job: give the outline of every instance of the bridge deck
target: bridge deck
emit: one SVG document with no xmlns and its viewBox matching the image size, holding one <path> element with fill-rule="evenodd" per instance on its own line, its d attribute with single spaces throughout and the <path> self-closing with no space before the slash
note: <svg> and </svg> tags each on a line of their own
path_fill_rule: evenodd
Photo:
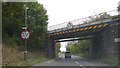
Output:
<svg viewBox="0 0 120 68">
<path fill-rule="evenodd" d="M 56 25 L 50 26 L 48 29 L 48 34 L 49 34 L 62 31 L 73 29 L 84 27 L 89 26 L 100 24 L 107 22 L 108 22 L 112 21 L 115 17 L 116 20 L 117 14 L 116 15 L 117 11 L 115 10 L 113 11 L 106 12 L 91 16 L 79 19 L 68 22 L 63 23 Z M 105 16 L 103 16 L 104 14 Z M 105 15 L 105 14 L 106 14 L 107 15 Z M 113 16 L 112 17 L 112 15 L 113 15 Z M 101 18 L 101 16 L 102 16 L 102 17 Z"/>
</svg>

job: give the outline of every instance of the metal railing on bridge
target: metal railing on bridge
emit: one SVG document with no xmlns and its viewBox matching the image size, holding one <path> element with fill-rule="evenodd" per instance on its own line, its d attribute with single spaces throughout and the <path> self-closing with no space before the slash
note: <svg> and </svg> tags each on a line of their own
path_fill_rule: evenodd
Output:
<svg viewBox="0 0 120 68">
<path fill-rule="evenodd" d="M 69 29 L 81 27 L 85 26 L 92 25 L 96 24 L 110 21 L 115 17 L 119 14 L 118 13 L 117 8 L 116 10 L 108 11 L 109 12 L 104 12 L 94 15 L 83 18 L 78 19 L 63 23 L 55 25 L 48 27 L 48 33 L 52 33 L 61 31 Z"/>
</svg>

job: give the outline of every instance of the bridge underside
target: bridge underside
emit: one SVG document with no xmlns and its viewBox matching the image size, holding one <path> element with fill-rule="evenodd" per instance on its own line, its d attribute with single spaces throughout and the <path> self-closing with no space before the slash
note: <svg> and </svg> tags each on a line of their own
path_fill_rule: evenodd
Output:
<svg viewBox="0 0 120 68">
<path fill-rule="evenodd" d="M 48 53 L 47 51 L 49 57 L 51 58 L 55 58 L 56 57 L 55 50 L 55 40 L 64 39 L 71 38 L 82 37 L 91 36 L 95 36 L 91 38 L 90 37 L 92 44 L 93 45 L 89 48 L 91 48 L 90 51 L 93 58 L 100 58 L 102 56 L 110 56 L 117 55 L 118 50 L 118 46 L 116 42 L 114 42 L 114 40 L 117 36 L 118 38 L 118 28 L 115 26 L 111 26 L 110 24 L 110 26 L 103 28 L 91 30 L 83 31 L 71 32 L 67 33 L 54 36 L 49 36 L 47 41 L 48 43 L 47 48 L 48 46 L 48 51 L 47 49 Z"/>
</svg>

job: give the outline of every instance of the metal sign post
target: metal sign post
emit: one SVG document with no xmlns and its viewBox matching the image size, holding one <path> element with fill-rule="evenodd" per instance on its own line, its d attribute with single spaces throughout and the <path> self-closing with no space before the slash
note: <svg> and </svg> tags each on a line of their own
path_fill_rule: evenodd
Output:
<svg viewBox="0 0 120 68">
<path fill-rule="evenodd" d="M 28 59 L 27 58 L 27 39 L 28 39 L 30 35 L 29 31 L 27 31 L 27 10 L 28 8 L 26 3 L 27 3 L 27 2 L 24 4 L 25 10 L 25 27 L 23 27 L 23 31 L 24 30 L 21 34 L 22 40 L 23 38 L 25 42 L 24 53 L 24 60 Z"/>
<path fill-rule="evenodd" d="M 23 31 L 21 33 L 21 38 L 26 41 L 25 42 L 24 53 L 24 60 L 28 59 L 27 58 L 27 39 L 29 39 L 30 35 L 29 30 L 28 32 L 26 27 L 23 27 Z"/>
<path fill-rule="evenodd" d="M 27 58 L 27 40 L 25 36 L 25 45 L 24 56 L 24 60 L 28 59 Z"/>
<path fill-rule="evenodd" d="M 28 59 L 27 58 L 27 39 L 25 39 L 25 45 L 24 56 L 24 60 Z"/>
</svg>

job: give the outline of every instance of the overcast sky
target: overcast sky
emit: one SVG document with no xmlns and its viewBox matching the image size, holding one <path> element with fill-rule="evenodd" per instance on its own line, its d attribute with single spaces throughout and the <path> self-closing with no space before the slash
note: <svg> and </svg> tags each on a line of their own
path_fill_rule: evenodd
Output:
<svg viewBox="0 0 120 68">
<path fill-rule="evenodd" d="M 49 17 L 48 23 L 49 22 L 48 26 L 54 25 L 66 22 L 70 22 L 69 21 L 85 17 L 92 15 L 99 14 L 97 13 L 104 12 L 112 10 L 117 9 L 118 4 L 119 0 L 38 0 L 39 2 L 39 3 L 43 4 L 44 8 L 47 10 L 47 14 Z M 60 44 L 62 44 L 61 50 L 66 50 L 65 47 L 66 42 Z"/>
<path fill-rule="evenodd" d="M 118 4 L 119 0 L 38 0 L 39 2 L 39 3 L 43 4 L 44 7 L 47 11 L 48 16 L 49 14 L 49 18 L 48 22 L 49 22 L 48 26 L 54 25 L 60 23 L 62 23 L 77 19 L 92 15 L 102 12 L 108 11 L 112 10 L 117 9 Z"/>
</svg>

